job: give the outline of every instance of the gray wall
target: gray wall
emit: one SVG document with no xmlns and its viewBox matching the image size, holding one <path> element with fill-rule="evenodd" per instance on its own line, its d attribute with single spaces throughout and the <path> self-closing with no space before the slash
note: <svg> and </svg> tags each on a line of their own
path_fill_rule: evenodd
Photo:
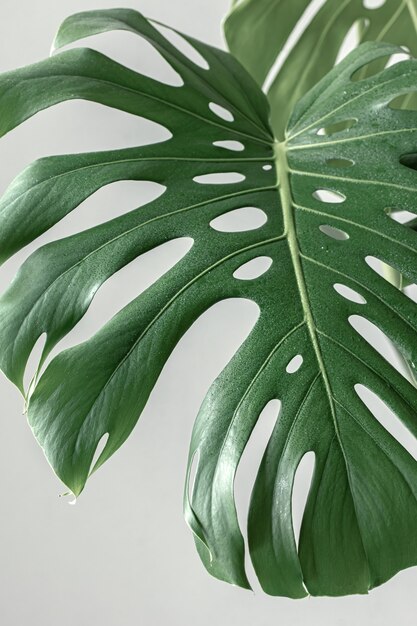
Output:
<svg viewBox="0 0 417 626">
<path fill-rule="evenodd" d="M 222 584 L 208 576 L 199 562 L 191 536 L 182 518 L 182 491 L 191 425 L 204 393 L 250 329 L 257 312 L 247 303 L 232 302 L 211 311 L 186 335 L 165 368 L 142 419 L 124 448 L 93 477 L 87 489 L 75 506 L 68 506 L 68 499 L 58 496 L 64 489 L 50 469 L 24 420 L 20 395 L 4 378 L 0 378 L 0 483 L 2 495 L 0 545 L 0 621 L 6 626 L 63 626 L 86 625 L 117 626 L 181 624 L 261 626 L 278 623 L 293 626 L 301 624 L 379 626 L 414 624 L 415 590 L 417 586 L 417 570 L 408 570 L 368 596 L 337 599 L 310 599 L 297 602 L 263 596 L 254 580 L 255 594 Z M 128 5 L 207 41 L 221 45 L 220 21 L 229 0 L 140 0 L 134 1 L 90 0 L 21 2 L 3 0 L 0 27 L 0 68 L 1 72 L 46 56 L 56 27 L 67 14 L 84 9 Z M 1 191 L 24 166 L 39 155 L 131 145 L 157 136 L 152 125 L 94 105 L 79 102 L 64 104 L 31 120 L 0 142 L 0 187 Z M 180 252 L 175 246 L 130 265 L 102 288 L 87 317 L 61 346 L 83 340 L 148 284 Z M 86 227 L 98 219 L 110 219 L 118 211 L 136 207 L 138 195 L 137 184 L 119 184 L 98 193 L 42 241 Z M 101 49 L 136 68 L 165 74 L 154 56 L 132 36 L 117 33 L 97 39 Z M 243 516 L 254 468 L 248 463 L 238 478 L 239 513 Z M 0 288 L 6 285 L 32 246 L 7 263 L 0 273 Z M 299 521 L 308 478 L 307 466 L 297 485 L 296 516 Z M 259 455 L 265 434 L 261 432 L 250 453 L 253 462 Z M 141 186 L 143 200 L 153 189 Z"/>
</svg>

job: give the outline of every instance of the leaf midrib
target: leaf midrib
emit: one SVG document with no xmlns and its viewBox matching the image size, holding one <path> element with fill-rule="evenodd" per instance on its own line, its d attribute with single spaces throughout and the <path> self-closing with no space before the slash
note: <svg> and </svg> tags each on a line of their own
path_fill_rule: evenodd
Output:
<svg viewBox="0 0 417 626">
<path fill-rule="evenodd" d="M 295 204 L 293 200 L 290 182 L 290 170 L 287 158 L 287 142 L 276 142 L 274 148 L 278 186 L 281 200 L 284 223 L 284 234 L 288 244 L 306 324 L 319 369 L 319 374 L 322 378 L 332 418 L 333 426 L 340 450 L 344 460 L 349 487 L 352 497 L 353 506 L 358 524 L 359 531 L 364 552 L 368 561 L 368 558 L 360 524 L 360 520 L 357 510 L 352 483 L 349 461 L 344 449 L 336 414 L 335 400 L 322 354 L 318 336 L 319 332 L 315 323 L 301 260 L 302 256 L 298 241 L 294 215 Z"/>
<path fill-rule="evenodd" d="M 322 354 L 318 337 L 318 333 L 313 314 L 301 260 L 301 252 L 299 246 L 294 216 L 294 206 L 290 183 L 290 170 L 287 158 L 287 143 L 276 141 L 274 147 L 276 169 L 284 222 L 284 234 L 287 240 L 303 311 L 306 324 L 321 376 L 323 380 L 335 430 L 339 443 L 342 448 L 331 386 Z"/>
</svg>

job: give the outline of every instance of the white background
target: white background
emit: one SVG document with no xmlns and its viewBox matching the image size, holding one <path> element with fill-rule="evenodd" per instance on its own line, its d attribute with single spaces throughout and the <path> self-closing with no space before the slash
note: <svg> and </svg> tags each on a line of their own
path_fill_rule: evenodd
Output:
<svg viewBox="0 0 417 626">
<path fill-rule="evenodd" d="M 163 372 L 140 423 L 123 449 L 94 476 L 75 507 L 59 496 L 64 489 L 47 464 L 26 423 L 19 394 L 4 378 L 0 378 L 0 486 L 2 494 L 0 544 L 0 622 L 6 626 L 103 626 L 215 625 L 263 626 L 270 625 L 373 626 L 410 625 L 415 623 L 417 569 L 405 571 L 368 596 L 336 599 L 314 598 L 298 601 L 267 597 L 254 581 L 255 594 L 213 580 L 202 567 L 182 515 L 182 491 L 191 426 L 205 391 L 246 335 L 257 315 L 250 303 L 230 303 L 207 314 L 182 340 Z M 66 103 L 24 124 L 0 142 L 0 185 L 1 191 L 24 166 L 40 155 L 135 145 L 156 136 L 151 125 L 89 103 Z M 46 57 L 58 23 L 68 14 L 84 9 L 119 6 L 110 0 L 39 1 L 34 3 L 3 0 L 0 27 L 0 71 L 4 71 Z M 125 0 L 121 2 L 215 45 L 222 45 L 220 21 L 228 7 L 228 0 Z M 179 251 L 170 248 L 157 258 L 152 256 L 125 269 L 100 291 L 88 315 L 71 336 L 71 342 L 83 340 L 149 283 L 146 274 L 157 276 Z M 66 224 L 71 232 L 112 216 L 137 205 L 138 189 L 134 184 L 118 184 L 96 194 Z M 97 39 L 103 51 L 135 68 L 164 76 L 156 57 L 131 35 L 118 33 Z M 245 507 L 254 470 L 250 468 L 240 476 L 239 497 L 240 513 Z M 29 249 L 7 263 L 0 272 L 0 287 L 6 286 Z M 308 479 L 307 473 L 299 485 L 298 518 Z M 142 202 L 150 190 L 142 187 Z"/>
</svg>

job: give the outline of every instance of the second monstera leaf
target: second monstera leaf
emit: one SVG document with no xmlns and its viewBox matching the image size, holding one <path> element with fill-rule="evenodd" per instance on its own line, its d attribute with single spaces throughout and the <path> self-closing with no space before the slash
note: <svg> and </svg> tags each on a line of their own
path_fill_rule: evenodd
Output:
<svg viewBox="0 0 417 626">
<path fill-rule="evenodd" d="M 417 89 L 417 61 L 405 61 L 362 80 L 356 80 L 363 66 L 398 52 L 396 47 L 368 43 L 348 57 L 296 105 L 282 142 L 276 141 L 270 126 L 268 100 L 247 73 L 230 55 L 188 38 L 210 67 L 203 70 L 174 48 L 151 23 L 133 10 L 87 12 L 68 19 L 57 36 L 57 47 L 111 29 L 126 29 L 148 39 L 182 78 L 182 87 L 169 86 L 136 73 L 89 49 L 75 49 L 0 77 L 0 129 L 4 134 L 38 111 L 66 99 L 85 98 L 161 123 L 173 136 L 167 141 L 143 147 L 42 159 L 29 167 L 11 185 L 0 204 L 0 252 L 3 260 L 50 228 L 98 189 L 117 180 L 149 180 L 165 186 L 167 191 L 147 205 L 89 230 L 42 247 L 27 260 L 0 302 L 0 364 L 6 375 L 22 389 L 23 372 L 33 346 L 44 332 L 47 338 L 41 365 L 51 350 L 85 314 L 97 290 L 111 275 L 137 256 L 171 239 L 192 237 L 193 247 L 176 266 L 126 307 L 89 340 L 56 356 L 40 377 L 29 400 L 29 423 L 56 473 L 76 495 L 83 490 L 99 440 L 110 435 L 95 467 L 107 460 L 129 436 L 166 361 L 181 336 L 204 311 L 224 298 L 239 297 L 256 301 L 261 313 L 250 335 L 212 387 L 197 418 L 192 437 L 189 466 L 200 453 L 192 495 L 185 489 L 185 511 L 205 567 L 216 577 L 246 587 L 245 546 L 236 515 L 233 486 L 238 463 L 263 407 L 272 399 L 279 399 L 283 406 L 259 468 L 249 512 L 249 550 L 260 582 L 267 593 L 295 597 L 363 593 L 417 561 L 417 462 L 380 424 L 356 394 L 356 384 L 363 384 L 385 401 L 417 436 L 417 390 L 354 330 L 354 316 L 362 316 L 381 329 L 411 363 L 417 361 L 417 306 L 370 267 L 367 257 L 375 257 L 396 269 L 412 283 L 417 281 L 417 233 L 391 219 L 392 210 L 415 210 L 417 175 L 414 167 L 417 142 L 417 113 L 395 109 L 396 99 Z M 297 548 L 292 523 L 291 498 L 296 469 L 308 451 L 315 453 L 315 470 Z M 220 232 L 213 227 L 214 218 L 243 207 L 255 207 L 268 218 L 262 227 L 244 232 Z M 258 257 L 266 257 L 270 267 L 257 279 L 241 280 L 238 269 Z M 299 368 L 288 368 L 297 356 Z"/>
<path fill-rule="evenodd" d="M 248 70 L 261 86 L 264 82 L 272 110 L 272 126 L 277 137 L 282 138 L 289 117 L 296 102 L 324 76 L 335 64 L 346 44 L 351 45 L 355 37 L 361 41 L 383 41 L 398 45 L 415 55 L 417 51 L 417 4 L 414 0 L 311 0 L 240 0 L 233 3 L 224 25 L 225 36 L 231 51 Z"/>
</svg>

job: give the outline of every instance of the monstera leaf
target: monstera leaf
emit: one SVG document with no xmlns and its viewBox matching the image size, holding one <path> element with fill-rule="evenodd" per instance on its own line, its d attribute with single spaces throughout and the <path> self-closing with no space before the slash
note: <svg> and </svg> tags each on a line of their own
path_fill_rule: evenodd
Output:
<svg viewBox="0 0 417 626">
<path fill-rule="evenodd" d="M 415 0 L 324 0 L 319 8 L 314 0 L 240 0 L 233 3 L 224 25 L 226 40 L 231 51 L 248 70 L 261 86 L 267 78 L 267 90 L 272 110 L 272 124 L 276 137 L 282 138 L 289 117 L 296 102 L 332 68 L 347 37 L 355 30 L 362 41 L 384 41 L 403 46 L 413 54 L 417 54 L 417 4 Z M 300 21 L 302 17 L 307 25 L 300 33 Z"/>
<path fill-rule="evenodd" d="M 39 336 L 48 336 L 40 364 L 86 312 L 97 290 L 111 275 L 139 255 L 167 241 L 186 236 L 194 243 L 184 258 L 87 341 L 58 354 L 44 370 L 28 399 L 28 421 L 57 475 L 78 495 L 85 485 L 98 442 L 106 433 L 110 436 L 94 468 L 105 462 L 125 441 L 137 421 L 162 368 L 180 337 L 203 312 L 220 300 L 237 296 L 256 302 L 261 313 L 250 335 L 213 385 L 200 410 L 192 436 L 184 510 L 206 569 L 216 577 L 249 588 L 244 566 L 245 548 L 235 509 L 233 485 L 238 463 L 263 408 L 274 398 L 283 406 L 258 471 L 249 512 L 249 550 L 262 587 L 270 594 L 292 596 L 363 593 L 417 561 L 417 463 L 368 410 L 355 389 L 361 383 L 387 403 L 413 434 L 417 435 L 417 390 L 355 330 L 354 317 L 362 316 L 382 330 L 410 362 L 417 362 L 417 305 L 376 272 L 368 262 L 371 256 L 396 269 L 413 284 L 417 279 L 417 240 L 415 231 L 392 219 L 392 211 L 415 210 L 417 112 L 396 109 L 397 99 L 417 89 L 417 60 L 408 60 L 363 79 L 363 68 L 399 51 L 389 44 L 365 44 L 334 69 L 295 106 L 283 141 L 276 140 L 270 126 L 268 100 L 245 70 L 228 54 L 187 38 L 210 67 L 204 70 L 175 49 L 148 20 L 130 9 L 83 13 L 68 19 L 59 32 L 55 47 L 110 29 L 126 29 L 149 40 L 181 77 L 184 85 L 175 87 L 138 74 L 89 49 L 74 49 L 0 77 L 0 124 L 2 135 L 39 111 L 64 100 L 82 98 L 133 113 L 163 125 L 172 135 L 169 140 L 138 148 L 44 158 L 28 167 L 10 186 L 0 204 L 1 255 L 3 260 L 50 228 L 101 187 L 118 180 L 151 180 L 167 187 L 157 200 L 94 228 L 41 247 L 24 264 L 0 303 L 0 360 L 4 373 L 22 389 L 23 370 Z M 291 501 L 295 472 L 308 451 L 315 453 L 315 470 L 297 547 L 293 529 Z M 223 232 L 215 228 L 214 218 L 245 207 L 255 207 L 267 217 L 263 226 L 242 232 Z M 238 269 L 261 256 L 270 267 L 255 279 L 243 280 Z M 191 470 L 198 452 L 198 463 L 193 488 L 189 489 Z"/>
</svg>

